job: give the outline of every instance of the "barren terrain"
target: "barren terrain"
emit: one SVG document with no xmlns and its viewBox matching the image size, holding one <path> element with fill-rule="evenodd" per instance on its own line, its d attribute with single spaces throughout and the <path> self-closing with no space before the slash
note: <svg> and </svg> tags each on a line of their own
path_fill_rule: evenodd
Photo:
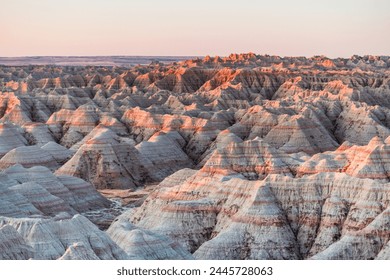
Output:
<svg viewBox="0 0 390 280">
<path fill-rule="evenodd" d="M 263 56 L 250 54 L 233 54 L 228 57 L 206 57 L 177 62 L 173 59 L 144 65 L 111 64 L 80 66 L 68 65 L 66 61 L 59 65 L 44 65 L 0 66 L 0 259 L 390 259 L 390 57 L 371 56 L 331 59 L 321 56 L 309 58 L 295 57 Z M 111 63 L 114 59 L 100 58 Z"/>
</svg>

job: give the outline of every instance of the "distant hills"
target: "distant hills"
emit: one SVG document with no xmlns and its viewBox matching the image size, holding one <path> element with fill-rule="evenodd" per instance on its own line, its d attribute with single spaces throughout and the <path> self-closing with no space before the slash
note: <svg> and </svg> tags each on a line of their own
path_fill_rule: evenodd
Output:
<svg viewBox="0 0 390 280">
<path fill-rule="evenodd" d="M 0 57 L 0 65 L 15 66 L 40 65 L 79 66 L 93 65 L 96 66 L 125 66 L 127 67 L 140 64 L 149 64 L 153 62 L 170 63 L 195 58 L 195 56 L 28 56 L 24 57 Z"/>
</svg>

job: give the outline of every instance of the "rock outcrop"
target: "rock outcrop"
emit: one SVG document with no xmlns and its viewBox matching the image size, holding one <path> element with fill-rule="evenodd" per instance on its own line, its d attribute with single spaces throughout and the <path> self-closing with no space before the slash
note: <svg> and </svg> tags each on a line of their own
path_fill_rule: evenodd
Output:
<svg viewBox="0 0 390 280">
<path fill-rule="evenodd" d="M 354 178 L 344 174 L 326 173 L 297 178 L 281 175 L 270 175 L 262 181 L 249 181 L 235 174 L 209 176 L 202 171 L 180 182 L 177 186 L 162 188 L 151 194 L 139 209 L 130 213 L 128 219 L 139 227 L 172 237 L 199 259 L 297 259 L 310 257 L 320 259 L 356 259 L 379 258 L 387 253 L 381 249 L 388 243 L 389 230 L 386 215 L 387 201 L 389 194 L 389 184 L 380 183 L 374 180 Z M 366 239 L 371 235 L 375 242 Z M 351 245 L 357 248 L 350 252 Z"/>
<path fill-rule="evenodd" d="M 166 259 L 193 259 L 192 255 L 175 241 L 166 236 L 143 229 L 137 227 L 130 223 L 123 217 L 118 217 L 116 221 L 111 226 L 107 231 L 107 234 L 111 237 L 114 242 L 128 254 L 131 259 L 159 260 Z"/>
<path fill-rule="evenodd" d="M 32 217 L 37 215 L 44 216 L 54 216 L 62 212 L 66 212 L 72 214 L 109 207 L 110 202 L 97 192 L 95 188 L 90 184 L 78 178 L 67 176 L 55 176 L 45 167 L 38 166 L 27 169 L 20 165 L 16 165 L 7 169 L 0 173 L 0 215 L 8 217 Z"/>
<path fill-rule="evenodd" d="M 14 250 L 22 249 L 27 250 L 22 255 L 18 254 L 13 259 L 17 257 L 25 259 L 31 258 L 48 260 L 55 259 L 102 259 L 106 260 L 115 259 L 127 259 L 126 253 L 117 246 L 105 233 L 101 231 L 87 219 L 79 214 L 73 217 L 57 217 L 52 219 L 32 218 L 0 218 L 0 227 L 7 229 L 11 227 L 17 232 L 17 236 L 3 236 L 4 239 L 8 237 L 8 241 L 17 244 L 20 248 L 15 248 Z M 77 248 L 82 244 L 83 248 Z M 32 251 L 28 251 L 31 247 Z M 15 240 L 18 236 L 20 238 Z"/>
</svg>

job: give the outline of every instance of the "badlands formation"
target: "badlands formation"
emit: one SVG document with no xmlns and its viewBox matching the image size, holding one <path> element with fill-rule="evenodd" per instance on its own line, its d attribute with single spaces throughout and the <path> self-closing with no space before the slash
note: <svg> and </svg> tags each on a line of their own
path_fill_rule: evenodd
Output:
<svg viewBox="0 0 390 280">
<path fill-rule="evenodd" d="M 390 259 L 390 57 L 356 56 L 346 59 L 264 56 L 249 53 L 224 57 L 209 57 L 165 64 L 156 62 L 132 67 L 76 66 L 0 66 L 0 259 Z"/>
</svg>

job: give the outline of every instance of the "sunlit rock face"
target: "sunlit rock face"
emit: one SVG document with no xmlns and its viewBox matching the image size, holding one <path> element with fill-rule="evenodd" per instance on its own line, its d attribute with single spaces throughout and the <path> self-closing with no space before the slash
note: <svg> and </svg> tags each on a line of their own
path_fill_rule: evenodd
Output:
<svg viewBox="0 0 390 280">
<path fill-rule="evenodd" d="M 390 224 L 389 220 L 390 180 L 390 56 L 355 56 L 347 58 L 265 56 L 249 53 L 231 55 L 227 57 L 205 57 L 178 62 L 143 64 L 131 67 L 87 66 L 0 66 L 0 259 L 332 259 L 390 259 Z M 118 200 L 110 201 L 99 193 L 120 194 L 123 205 Z M 106 225 L 107 232 L 98 227 L 93 222 Z"/>
</svg>

